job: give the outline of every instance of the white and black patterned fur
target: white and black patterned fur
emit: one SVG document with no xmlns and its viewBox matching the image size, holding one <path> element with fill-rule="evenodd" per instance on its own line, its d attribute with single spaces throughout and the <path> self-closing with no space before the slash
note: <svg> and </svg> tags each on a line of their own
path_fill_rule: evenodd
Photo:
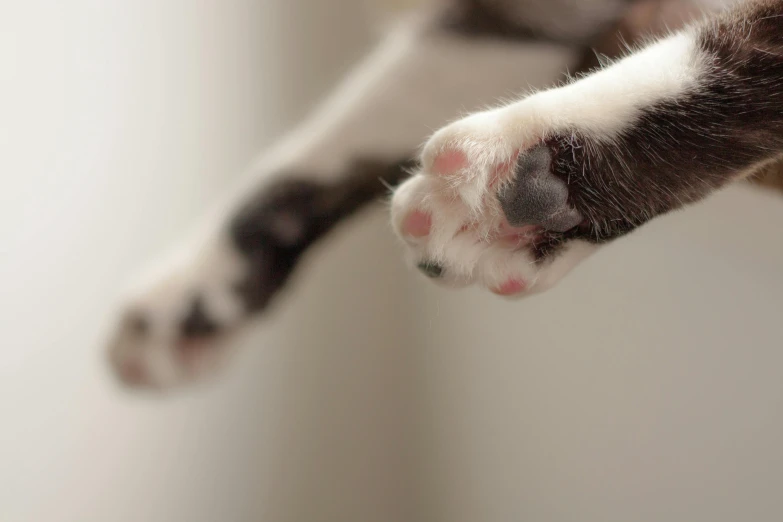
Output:
<svg viewBox="0 0 783 522">
<path fill-rule="evenodd" d="M 783 145 L 783 0 L 743 3 L 717 15 L 726 2 L 698 3 L 681 0 L 456 0 L 429 6 L 402 22 L 373 55 L 356 69 L 313 116 L 260 159 L 250 180 L 219 208 L 192 239 L 131 288 L 110 349 L 112 363 L 124 383 L 158 388 L 184 383 L 211 371 L 228 353 L 231 333 L 264 308 L 285 283 L 306 248 L 363 205 L 388 193 L 380 179 L 397 186 L 392 199 L 392 223 L 414 263 L 443 284 L 480 284 L 504 295 L 523 295 L 548 288 L 597 247 L 627 233 L 656 216 L 684 206 L 778 158 Z M 616 41 L 616 31 L 638 26 L 640 12 L 652 27 L 663 12 L 672 25 L 671 14 L 704 12 L 707 18 L 644 46 L 586 76 L 566 81 L 564 73 L 592 65 L 588 47 Z M 418 163 L 412 161 L 430 129 L 442 127 L 429 138 Z"/>
</svg>

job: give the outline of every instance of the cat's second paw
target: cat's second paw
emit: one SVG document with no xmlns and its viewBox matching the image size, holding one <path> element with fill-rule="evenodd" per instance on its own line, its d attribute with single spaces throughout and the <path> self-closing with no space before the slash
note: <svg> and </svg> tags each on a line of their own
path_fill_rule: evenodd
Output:
<svg viewBox="0 0 783 522">
<path fill-rule="evenodd" d="M 245 318 L 246 306 L 237 290 L 247 278 L 248 264 L 230 244 L 213 244 L 208 249 L 166 262 L 159 262 L 155 271 L 144 277 L 133 286 L 122 307 L 109 345 L 109 360 L 118 378 L 126 385 L 139 388 L 167 388 L 202 379 L 216 370 L 227 357 L 229 350 L 229 338 Z"/>
<path fill-rule="evenodd" d="M 244 325 L 252 314 L 263 312 L 279 292 L 284 289 L 299 261 L 311 245 L 342 220 L 385 189 L 377 174 L 397 170 L 396 166 L 384 167 L 365 162 L 356 168 L 366 174 L 328 183 L 287 175 L 275 181 L 269 181 L 232 211 L 221 225 L 195 237 L 195 245 L 179 251 L 181 255 L 156 263 L 154 272 L 133 285 L 123 304 L 110 342 L 109 357 L 113 370 L 125 385 L 145 388 L 167 388 L 200 380 L 219 367 L 232 351 L 229 338 Z"/>
<path fill-rule="evenodd" d="M 197 235 L 195 244 L 176 251 L 178 255 L 156 262 L 152 271 L 133 285 L 123 304 L 109 347 L 110 362 L 118 378 L 126 385 L 141 388 L 168 388 L 200 380 L 214 373 L 231 354 L 231 335 L 244 326 L 250 313 L 262 311 L 285 285 L 303 253 L 336 220 L 344 191 L 338 185 L 330 186 L 297 179 L 288 179 L 269 184 L 231 214 L 230 219 L 217 230 Z"/>
</svg>

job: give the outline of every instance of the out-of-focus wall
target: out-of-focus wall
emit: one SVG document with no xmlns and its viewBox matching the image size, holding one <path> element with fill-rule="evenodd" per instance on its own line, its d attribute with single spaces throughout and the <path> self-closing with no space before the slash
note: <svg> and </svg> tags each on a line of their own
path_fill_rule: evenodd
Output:
<svg viewBox="0 0 783 522">
<path fill-rule="evenodd" d="M 552 292 L 513 304 L 474 290 L 453 292 L 432 287 L 402 267 L 400 248 L 391 239 L 382 209 L 368 212 L 318 247 L 274 311 L 243 339 L 244 351 L 217 384 L 189 393 L 165 398 L 128 396 L 109 381 L 99 350 L 118 287 L 142 262 L 177 238 L 264 144 L 300 118 L 373 41 L 362 16 L 369 0 L 73 1 L 56 3 L 33 0 L 0 6 L 0 270 L 2 342 L 0 346 L 0 519 L 4 521 L 415 521 L 543 521 L 778 520 L 783 514 L 783 413 L 783 298 L 783 244 L 777 240 L 783 200 L 737 187 L 691 210 L 658 221 L 595 255 Z"/>
<path fill-rule="evenodd" d="M 779 520 L 783 515 L 783 378 L 783 246 L 776 231 L 783 218 L 783 197 L 737 186 L 696 207 L 659 220 L 596 254 L 550 292 L 513 304 L 473 290 L 450 295 L 430 288 L 419 301 L 430 310 L 421 331 L 427 338 L 423 367 L 430 405 L 428 458 L 434 468 L 431 495 L 440 519 L 449 522 L 526 520 L 567 522 Z"/>
<path fill-rule="evenodd" d="M 207 2 L 140 0 L 118 1 L 74 0 L 67 2 L 6 2 L 0 5 L 0 270 L 0 342 L 0 520 L 7 522 L 69 521 L 134 522 L 289 520 L 411 520 L 417 479 L 411 423 L 417 386 L 406 283 L 414 281 L 402 264 L 381 208 L 368 213 L 320 247 L 295 282 L 294 296 L 282 297 L 275 312 L 245 339 L 245 350 L 221 381 L 206 389 L 170 397 L 136 397 L 119 390 L 110 379 L 100 351 L 117 292 L 139 265 L 174 241 L 271 139 L 303 117 L 317 100 L 362 55 L 371 39 L 360 1 L 224 0 Z"/>
</svg>

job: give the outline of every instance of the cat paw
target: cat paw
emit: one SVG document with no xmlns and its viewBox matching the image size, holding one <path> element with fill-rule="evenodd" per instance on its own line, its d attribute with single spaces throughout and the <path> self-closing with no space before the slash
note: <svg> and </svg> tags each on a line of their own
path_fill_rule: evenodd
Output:
<svg viewBox="0 0 783 522">
<path fill-rule="evenodd" d="M 568 180 L 557 175 L 555 165 L 559 153 L 558 140 L 549 139 L 544 132 L 519 132 L 519 126 L 500 109 L 474 115 L 444 128 L 432 137 L 423 150 L 421 171 L 397 188 L 392 201 L 392 224 L 397 235 L 406 243 L 409 260 L 431 279 L 449 286 L 462 286 L 476 283 L 502 296 L 519 296 L 549 288 L 596 247 L 577 238 L 586 226 L 585 217 L 571 203 Z"/>
<path fill-rule="evenodd" d="M 198 247 L 185 248 L 173 260 L 156 263 L 157 270 L 133 286 L 121 309 L 110 343 L 109 358 L 115 373 L 123 383 L 133 387 L 164 388 L 199 380 L 215 372 L 231 354 L 231 335 L 243 326 L 250 315 L 263 312 L 279 292 L 283 290 L 301 258 L 311 246 L 337 224 L 385 189 L 374 174 L 380 168 L 368 164 L 368 176 L 350 176 L 332 183 L 318 182 L 288 174 L 265 184 L 231 211 L 223 224 L 197 236 Z"/>
<path fill-rule="evenodd" d="M 156 270 L 134 285 L 122 305 L 109 345 L 109 360 L 114 372 L 121 382 L 129 387 L 159 389 L 168 388 L 202 379 L 214 373 L 227 357 L 230 345 L 229 338 L 246 316 L 246 306 L 237 290 L 240 283 L 247 279 L 248 264 L 232 246 L 225 244 L 219 244 L 173 261 L 159 264 Z"/>
<path fill-rule="evenodd" d="M 183 248 L 176 257 L 153 265 L 155 270 L 133 285 L 121 308 L 109 347 L 109 359 L 115 374 L 125 385 L 144 388 L 167 388 L 200 380 L 214 373 L 230 357 L 232 334 L 241 328 L 250 314 L 262 312 L 286 284 L 301 257 L 311 244 L 327 231 L 339 214 L 332 206 L 341 204 L 339 187 L 290 178 L 267 184 L 231 212 L 223 225 L 196 236 L 196 247 Z"/>
</svg>

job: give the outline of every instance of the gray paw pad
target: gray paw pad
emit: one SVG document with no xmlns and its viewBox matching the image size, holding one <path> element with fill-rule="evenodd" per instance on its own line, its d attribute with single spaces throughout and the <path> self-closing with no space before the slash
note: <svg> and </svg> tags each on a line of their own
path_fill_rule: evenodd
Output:
<svg viewBox="0 0 783 522">
<path fill-rule="evenodd" d="M 519 155 L 514 174 L 514 180 L 499 191 L 497 196 L 509 224 L 513 226 L 537 225 L 554 232 L 564 232 L 578 225 L 583 219 L 580 213 L 568 205 L 568 189 L 566 183 L 552 173 L 552 154 L 548 147 L 541 145 Z"/>
</svg>

